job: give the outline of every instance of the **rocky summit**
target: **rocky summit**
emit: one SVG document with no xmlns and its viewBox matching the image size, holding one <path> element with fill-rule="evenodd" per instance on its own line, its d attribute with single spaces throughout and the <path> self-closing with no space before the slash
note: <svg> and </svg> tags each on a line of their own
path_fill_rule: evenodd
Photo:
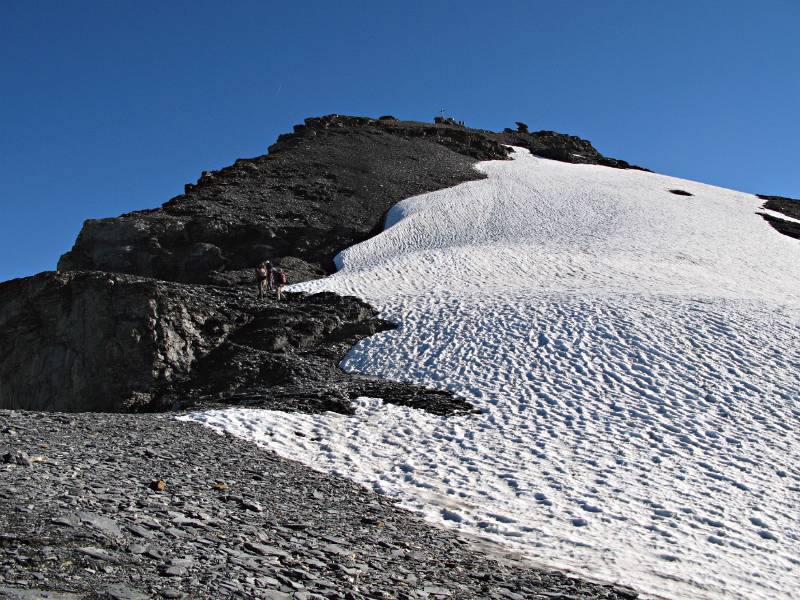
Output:
<svg viewBox="0 0 800 600">
<path fill-rule="evenodd" d="M 497 134 L 445 122 L 433 124 L 332 115 L 307 120 L 290 134 L 282 135 L 265 156 L 238 160 L 232 165 L 215 172 L 204 172 L 196 183 L 186 185 L 184 194 L 168 201 L 159 209 L 140 211 L 109 219 L 87 220 L 72 250 L 60 258 L 59 270 L 93 270 L 126 273 L 179 282 L 234 284 L 250 279 L 252 266 L 262 259 L 292 259 L 287 264 L 295 282 L 333 271 L 332 257 L 339 251 L 379 232 L 385 212 L 399 200 L 482 177 L 471 167 L 476 161 L 508 158 L 508 145 L 524 146 L 539 155 L 569 162 L 599 164 L 628 169 L 629 163 L 601 156 L 588 141 L 552 132 L 507 131 Z"/>
<path fill-rule="evenodd" d="M 387 210 L 399 200 L 483 177 L 473 166 L 477 161 L 508 158 L 510 144 L 556 160 L 621 168 L 640 168 L 600 154 L 587 140 L 546 131 L 531 133 L 523 122 L 500 133 L 473 129 L 447 118 L 432 123 L 333 115 L 309 119 L 278 139 L 266 154 L 205 174 L 159 208 L 86 222 L 73 248 L 60 259 L 57 271 L 0 283 L 0 597 L 15 598 L 485 598 L 635 598 L 630 589 L 581 582 L 563 574 L 537 570 L 511 556 L 429 526 L 382 497 L 342 480 L 322 475 L 248 444 L 172 417 L 187 409 L 236 405 L 287 411 L 352 413 L 352 399 L 365 395 L 445 416 L 469 413 L 473 407 L 448 392 L 345 373 L 337 367 L 349 348 L 363 338 L 394 327 L 361 300 L 328 293 L 257 297 L 252 268 L 266 258 L 287 271 L 289 284 L 321 277 L 333 270 L 336 253 L 381 231 Z"/>
</svg>

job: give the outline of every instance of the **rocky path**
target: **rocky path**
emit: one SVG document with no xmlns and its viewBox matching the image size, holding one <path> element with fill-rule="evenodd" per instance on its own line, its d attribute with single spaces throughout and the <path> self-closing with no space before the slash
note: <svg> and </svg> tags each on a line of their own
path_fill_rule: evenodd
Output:
<svg viewBox="0 0 800 600">
<path fill-rule="evenodd" d="M 0 598 L 111 598 L 119 600 L 154 598 L 422 598 L 591 599 L 634 598 L 635 592 L 573 580 L 560 573 L 539 571 L 497 553 L 487 553 L 468 540 L 430 526 L 383 498 L 344 480 L 325 476 L 234 438 L 220 436 L 199 425 L 176 421 L 172 415 L 71 414 L 0 411 Z"/>
</svg>

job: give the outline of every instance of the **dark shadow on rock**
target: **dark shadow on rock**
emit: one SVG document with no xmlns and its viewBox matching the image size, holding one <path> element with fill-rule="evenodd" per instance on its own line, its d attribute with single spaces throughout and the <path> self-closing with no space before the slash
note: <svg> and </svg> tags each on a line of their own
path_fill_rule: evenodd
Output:
<svg viewBox="0 0 800 600">
<path fill-rule="evenodd" d="M 394 328 L 393 324 L 377 318 L 373 310 L 357 298 L 328 293 L 312 294 L 287 294 L 287 302 L 273 303 L 253 313 L 251 320 L 198 362 L 191 375 L 161 394 L 175 400 L 169 403 L 178 409 L 235 405 L 317 413 L 326 411 L 353 414 L 352 401 L 361 396 L 381 398 L 384 402 L 423 409 L 441 416 L 469 412 L 472 405 L 446 391 L 430 390 L 408 383 L 390 382 L 343 372 L 338 366 L 350 348 L 365 338 Z"/>
</svg>

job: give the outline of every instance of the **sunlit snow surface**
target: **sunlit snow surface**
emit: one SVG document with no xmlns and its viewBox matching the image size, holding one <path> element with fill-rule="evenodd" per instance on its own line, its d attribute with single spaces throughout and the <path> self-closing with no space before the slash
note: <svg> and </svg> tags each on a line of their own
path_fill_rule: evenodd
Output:
<svg viewBox="0 0 800 600">
<path fill-rule="evenodd" d="M 331 290 L 364 298 L 401 326 L 356 345 L 343 363 L 344 369 L 452 389 L 478 407 L 482 414 L 447 419 L 362 398 L 355 418 L 235 409 L 194 414 L 190 418 L 249 439 L 314 468 L 347 477 L 394 498 L 434 522 L 499 541 L 541 563 L 610 581 L 625 582 L 648 594 L 674 598 L 789 599 L 800 591 L 800 334 L 800 242 L 778 234 L 756 212 L 761 202 L 749 195 L 654 174 L 543 160 L 517 149 L 514 160 L 480 163 L 488 178 L 403 201 L 391 211 L 386 232 L 340 254 L 337 275 L 292 288 L 310 291 Z M 670 194 L 672 187 L 692 192 L 692 198 Z"/>
</svg>

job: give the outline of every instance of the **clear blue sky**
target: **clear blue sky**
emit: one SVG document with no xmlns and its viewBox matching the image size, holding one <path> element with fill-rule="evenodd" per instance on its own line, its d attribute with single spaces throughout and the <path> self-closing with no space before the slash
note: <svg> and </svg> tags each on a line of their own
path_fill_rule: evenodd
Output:
<svg viewBox="0 0 800 600">
<path fill-rule="evenodd" d="M 223 167 L 239 157 L 261 155 L 279 134 L 307 116 L 335 113 L 431 120 L 440 108 L 471 126 L 498 129 L 523 119 L 533 129 L 552 129 L 589 138 L 600 151 L 665 173 L 747 191 L 800 197 L 800 73 L 800 3 L 795 0 L 547 1 L 252 1 L 66 1 L 4 0 L 0 8 L 0 281 L 54 268 L 59 255 L 70 248 L 83 220 L 162 204 L 198 178 L 201 171 Z"/>
</svg>

